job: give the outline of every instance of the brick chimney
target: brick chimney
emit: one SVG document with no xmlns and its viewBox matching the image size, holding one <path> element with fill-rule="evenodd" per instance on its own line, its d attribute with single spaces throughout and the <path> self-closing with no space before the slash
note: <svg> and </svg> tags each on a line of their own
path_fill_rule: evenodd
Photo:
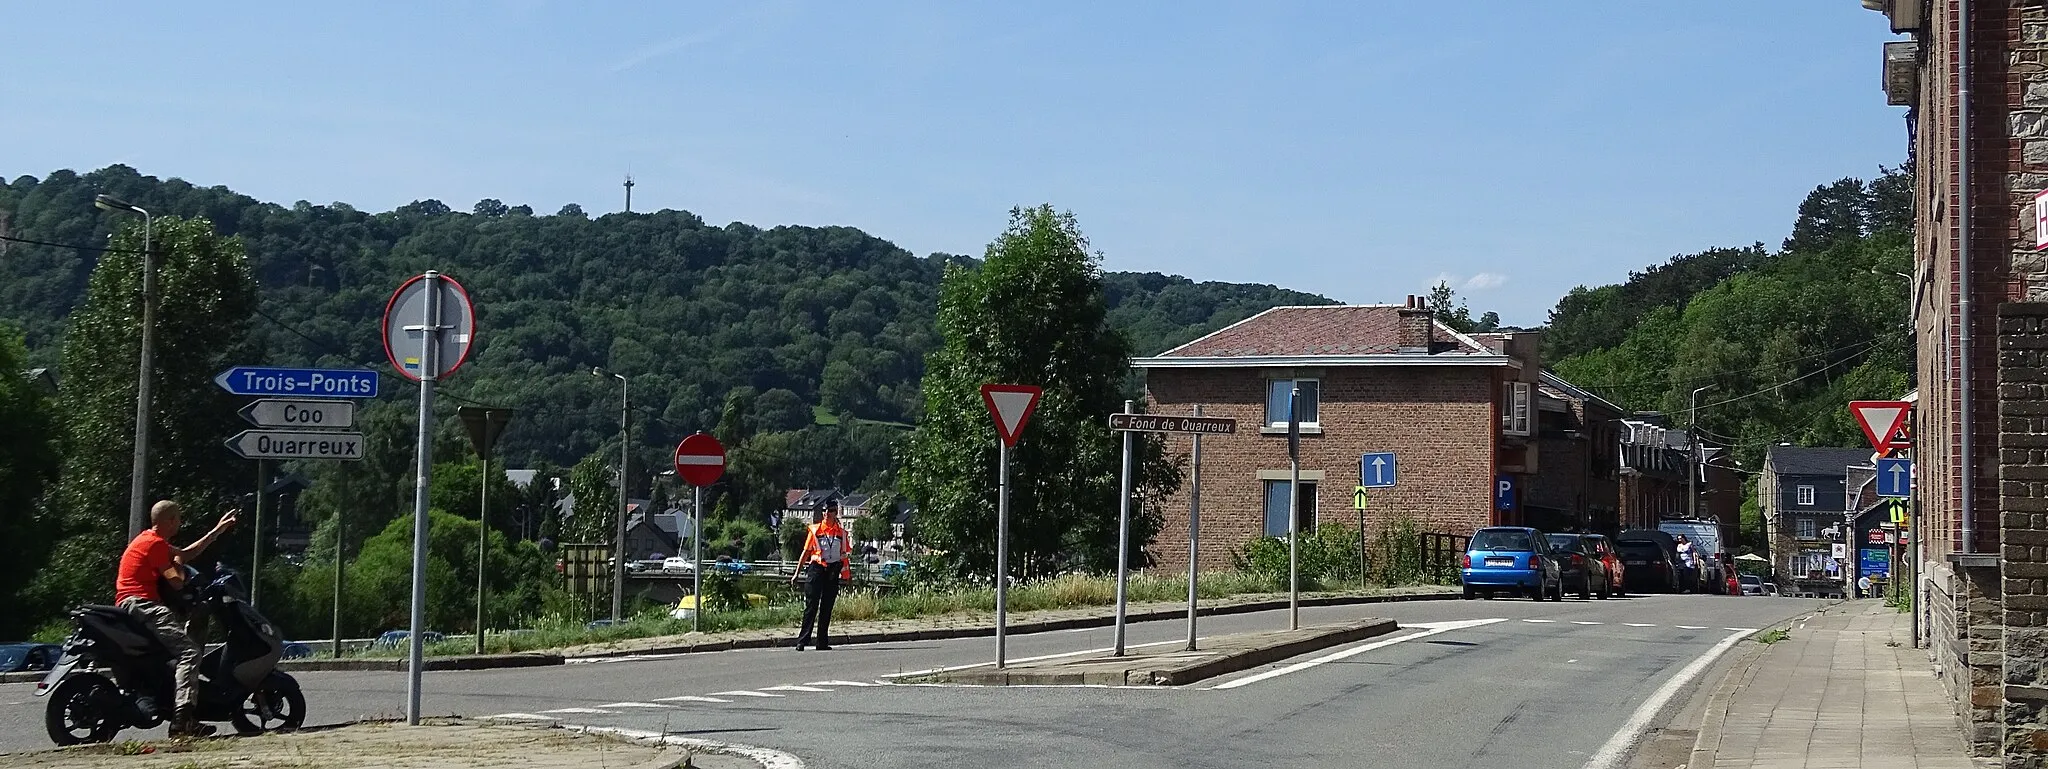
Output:
<svg viewBox="0 0 2048 769">
<path fill-rule="evenodd" d="M 1405 307 L 1397 310 L 1399 317 L 1397 336 L 1399 352 L 1428 354 L 1432 348 L 1434 340 L 1434 329 L 1433 312 L 1428 308 L 1426 299 L 1415 295 L 1408 295 Z"/>
</svg>

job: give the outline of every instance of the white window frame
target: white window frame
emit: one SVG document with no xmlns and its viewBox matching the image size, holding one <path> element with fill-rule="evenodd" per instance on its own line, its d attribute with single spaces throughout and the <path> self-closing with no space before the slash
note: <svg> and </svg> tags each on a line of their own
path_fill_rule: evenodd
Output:
<svg viewBox="0 0 2048 769">
<path fill-rule="evenodd" d="M 1305 430 L 1320 430 L 1320 409 L 1321 381 L 1319 377 L 1305 377 L 1274 377 L 1267 379 L 1266 395 L 1267 403 L 1270 404 L 1274 385 L 1281 382 L 1288 382 L 1292 388 L 1302 382 L 1316 383 L 1312 394 L 1304 393 L 1303 405 L 1309 406 L 1316 419 L 1300 421 L 1299 426 Z M 1267 427 L 1285 430 L 1288 426 L 1288 422 L 1285 418 L 1278 420 L 1269 420 Z M 1268 412 L 1267 417 L 1273 416 Z"/>
<path fill-rule="evenodd" d="M 1794 521 L 1794 537 L 1800 539 L 1819 539 L 1819 532 L 1820 528 L 1818 519 L 1808 516 L 1795 516 Z"/>
<path fill-rule="evenodd" d="M 1532 435 L 1532 423 L 1531 416 L 1533 389 L 1531 383 L 1515 381 L 1503 382 L 1500 406 L 1501 429 L 1504 434 L 1526 437 Z"/>
<path fill-rule="evenodd" d="M 1306 508 L 1298 511 L 1302 519 L 1298 525 L 1300 535 L 1310 535 L 1314 533 L 1319 515 L 1316 505 L 1319 494 L 1311 492 L 1306 498 L 1299 497 L 1304 488 L 1319 491 L 1320 481 L 1303 477 L 1300 488 L 1289 489 L 1302 501 L 1306 503 Z M 1261 524 L 1262 533 L 1265 532 L 1267 519 L 1277 512 L 1270 508 L 1272 487 L 1277 486 L 1290 486 L 1290 480 L 1272 480 L 1268 479 L 1261 482 L 1262 513 Z M 1265 536 L 1278 536 L 1285 539 L 1285 531 L 1276 534 L 1266 533 Z M 1285 518 L 1283 511 L 1280 515 Z"/>
<path fill-rule="evenodd" d="M 1816 504 L 1816 487 L 1812 485 L 1798 485 L 1795 491 L 1797 504 L 1801 506 L 1812 506 Z"/>
</svg>

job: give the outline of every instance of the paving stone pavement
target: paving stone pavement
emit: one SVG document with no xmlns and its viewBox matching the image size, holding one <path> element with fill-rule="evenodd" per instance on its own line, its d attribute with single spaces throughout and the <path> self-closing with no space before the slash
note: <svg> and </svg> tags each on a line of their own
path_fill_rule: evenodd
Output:
<svg viewBox="0 0 2048 769">
<path fill-rule="evenodd" d="M 1766 769 L 1972 769 L 1983 765 L 1968 758 L 1954 709 L 1934 677 L 1924 652 L 1911 647 L 1910 617 L 1872 599 L 1833 606 L 1789 627 L 1790 636 L 1771 645 L 1749 665 L 1732 670 L 1711 696 L 1689 768 L 1756 767 Z"/>
</svg>

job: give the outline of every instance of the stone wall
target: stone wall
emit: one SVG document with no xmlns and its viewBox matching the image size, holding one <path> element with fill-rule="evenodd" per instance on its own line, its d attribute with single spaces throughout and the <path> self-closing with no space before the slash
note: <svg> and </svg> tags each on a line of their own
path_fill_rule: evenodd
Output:
<svg viewBox="0 0 2048 769">
<path fill-rule="evenodd" d="M 2007 766 L 2042 766 L 2048 762 L 2048 672 L 2042 665 L 2048 658 L 2048 303 L 2009 303 L 1999 306 L 1998 366 L 2000 558 L 2003 622 L 2003 662 L 2001 678 L 2005 725 L 2004 744 Z"/>
</svg>

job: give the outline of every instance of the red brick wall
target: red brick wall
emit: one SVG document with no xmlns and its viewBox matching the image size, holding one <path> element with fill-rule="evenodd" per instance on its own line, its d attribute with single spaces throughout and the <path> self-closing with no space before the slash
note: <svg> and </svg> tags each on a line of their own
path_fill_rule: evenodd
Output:
<svg viewBox="0 0 2048 769">
<path fill-rule="evenodd" d="M 1419 530 L 1466 534 L 1490 522 L 1494 472 L 1493 435 L 1498 431 L 1495 368 L 1474 366 L 1322 368 L 1319 413 L 1322 435 L 1303 435 L 1301 468 L 1327 473 L 1317 487 L 1318 520 L 1357 526 L 1351 491 L 1359 483 L 1358 457 L 1368 451 L 1396 452 L 1400 478 L 1395 488 L 1374 491 L 1368 509 L 1367 529 L 1375 532 L 1400 512 L 1413 517 Z M 1262 435 L 1267 376 L 1261 369 L 1154 369 L 1147 373 L 1153 412 L 1187 414 L 1200 403 L 1206 415 L 1238 419 L 1238 434 L 1203 438 L 1201 568 L 1230 569 L 1232 554 L 1263 533 L 1264 484 L 1257 474 L 1262 470 L 1288 470 L 1286 435 Z M 1148 549 L 1160 569 L 1186 568 L 1189 487 L 1165 502 L 1163 531 Z M 1184 459 L 1192 443 L 1187 436 L 1168 435 L 1167 451 Z"/>
</svg>

